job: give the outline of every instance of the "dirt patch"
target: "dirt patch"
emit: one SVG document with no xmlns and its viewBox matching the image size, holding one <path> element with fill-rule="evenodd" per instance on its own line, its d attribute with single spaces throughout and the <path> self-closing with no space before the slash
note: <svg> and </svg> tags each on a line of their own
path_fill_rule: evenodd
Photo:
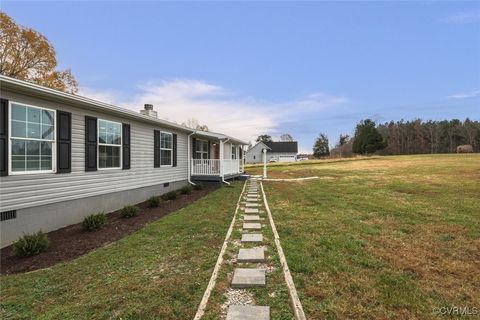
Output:
<svg viewBox="0 0 480 320">
<path fill-rule="evenodd" d="M 161 201 L 160 206 L 156 208 L 149 208 L 146 201 L 137 205 L 140 209 L 139 215 L 135 217 L 126 219 L 121 217 L 119 211 L 116 211 L 108 214 L 108 222 L 106 226 L 98 231 L 92 232 L 84 231 L 80 224 L 71 225 L 48 233 L 50 244 L 48 250 L 35 256 L 23 258 L 19 258 L 14 255 L 13 247 L 9 246 L 1 249 L 0 260 L 0 271 L 1 275 L 27 272 L 50 267 L 60 262 L 71 260 L 80 256 L 94 249 L 116 241 L 142 228 L 147 224 L 188 205 L 216 189 L 213 185 L 200 190 L 194 190 L 190 195 L 180 195 L 176 200 Z"/>
</svg>

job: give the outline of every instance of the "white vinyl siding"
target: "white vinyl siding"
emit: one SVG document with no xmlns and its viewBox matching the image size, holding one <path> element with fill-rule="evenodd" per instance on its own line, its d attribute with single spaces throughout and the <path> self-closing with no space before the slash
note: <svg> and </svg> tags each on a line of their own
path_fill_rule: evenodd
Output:
<svg viewBox="0 0 480 320">
<path fill-rule="evenodd" d="M 166 128 L 136 120 L 122 118 L 92 110 L 87 110 L 62 103 L 60 107 L 55 103 L 49 101 L 16 94 L 2 90 L 2 97 L 11 101 L 17 101 L 28 104 L 37 105 L 51 109 L 55 108 L 72 113 L 72 172 L 64 174 L 35 174 L 0 177 L 0 211 L 13 210 L 99 195 L 166 183 L 187 180 L 187 132 Z M 85 119 L 86 115 L 120 123 L 128 123 L 131 127 L 131 170 L 104 170 L 85 172 Z M 167 131 L 177 134 L 177 167 L 166 166 L 159 168 L 153 168 L 154 152 L 153 130 Z"/>
</svg>

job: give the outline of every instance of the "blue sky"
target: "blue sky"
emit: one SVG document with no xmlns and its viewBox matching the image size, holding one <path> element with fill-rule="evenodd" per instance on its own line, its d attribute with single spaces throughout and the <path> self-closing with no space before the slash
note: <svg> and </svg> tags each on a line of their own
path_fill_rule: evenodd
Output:
<svg viewBox="0 0 480 320">
<path fill-rule="evenodd" d="M 351 133 L 357 121 L 368 117 L 380 121 L 421 118 L 425 119 L 480 118 L 480 2 L 357 1 L 353 2 L 180 2 L 16 2 L 2 1 L 2 9 L 20 24 L 31 27 L 44 34 L 54 44 L 61 68 L 71 68 L 79 83 L 81 94 L 135 110 L 139 110 L 144 103 L 153 103 L 162 117 L 179 123 L 193 117 L 216 131 L 223 131 L 249 140 L 261 133 L 268 133 L 277 138 L 284 131 L 299 139 L 301 151 L 310 151 L 317 134 L 326 132 L 333 146 L 340 133 Z"/>
</svg>

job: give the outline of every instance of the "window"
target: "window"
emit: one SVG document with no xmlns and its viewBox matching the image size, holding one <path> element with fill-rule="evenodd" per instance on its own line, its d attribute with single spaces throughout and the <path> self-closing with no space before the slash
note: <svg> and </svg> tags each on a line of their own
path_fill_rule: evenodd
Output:
<svg viewBox="0 0 480 320">
<path fill-rule="evenodd" d="M 173 147 L 173 136 L 171 133 L 161 132 L 160 135 L 160 158 L 161 166 L 170 166 L 172 165 Z"/>
<path fill-rule="evenodd" d="M 231 158 L 233 159 L 237 159 L 237 147 L 233 145 L 232 146 Z"/>
<path fill-rule="evenodd" d="M 43 108 L 26 105 L 12 102 L 10 105 L 10 133 L 11 145 L 10 149 L 11 161 L 11 171 L 13 174 L 18 173 L 27 173 L 50 172 L 54 172 L 55 138 L 55 111 Z"/>
<path fill-rule="evenodd" d="M 200 140 L 196 140 L 196 155 L 195 159 L 199 159 L 204 160 L 209 159 L 208 152 L 208 141 Z"/>
<path fill-rule="evenodd" d="M 99 169 L 108 169 L 121 168 L 121 159 L 122 137 L 122 127 L 121 123 L 98 119 L 98 164 Z"/>
</svg>

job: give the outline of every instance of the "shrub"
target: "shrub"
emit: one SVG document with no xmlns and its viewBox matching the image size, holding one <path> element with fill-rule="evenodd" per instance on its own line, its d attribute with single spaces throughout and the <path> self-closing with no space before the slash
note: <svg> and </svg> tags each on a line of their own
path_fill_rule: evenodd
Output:
<svg viewBox="0 0 480 320">
<path fill-rule="evenodd" d="M 178 195 L 177 192 L 178 191 L 171 191 L 169 192 L 164 195 L 164 199 L 168 200 L 172 200 L 176 199 Z"/>
<path fill-rule="evenodd" d="M 99 229 L 107 223 L 107 219 L 106 215 L 102 212 L 101 213 L 95 214 L 90 215 L 84 218 L 82 222 L 82 228 L 87 231 L 94 231 Z"/>
<path fill-rule="evenodd" d="M 185 186 L 180 189 L 180 193 L 183 194 L 191 194 L 193 189 L 190 185 L 186 185 L 188 186 Z"/>
<path fill-rule="evenodd" d="M 33 234 L 27 234 L 20 238 L 14 243 L 13 247 L 15 254 L 19 257 L 33 256 L 47 249 L 49 244 L 48 237 L 46 234 L 41 231 Z"/>
<path fill-rule="evenodd" d="M 196 190 L 201 190 L 205 187 L 204 186 L 200 184 L 195 184 L 193 188 Z"/>
<path fill-rule="evenodd" d="M 130 218 L 138 215 L 138 211 L 139 211 L 138 207 L 131 205 L 127 206 L 125 206 L 120 212 L 121 216 L 124 218 Z"/>
<path fill-rule="evenodd" d="M 159 206 L 160 202 L 160 197 L 156 196 L 153 196 L 148 199 L 148 205 L 150 208 L 154 208 Z"/>
</svg>

